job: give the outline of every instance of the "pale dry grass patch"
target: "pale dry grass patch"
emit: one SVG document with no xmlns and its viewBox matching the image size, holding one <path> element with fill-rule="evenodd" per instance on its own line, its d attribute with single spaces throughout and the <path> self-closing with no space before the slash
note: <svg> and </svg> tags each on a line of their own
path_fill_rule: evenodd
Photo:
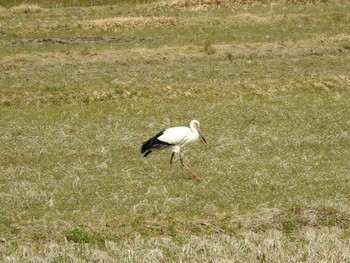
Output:
<svg viewBox="0 0 350 263">
<path fill-rule="evenodd" d="M 331 41 L 337 42 L 350 41 L 350 34 L 346 34 L 342 33 L 331 37 L 325 38 L 327 37 L 322 37 L 321 40 L 327 40 L 327 39 Z"/>
<path fill-rule="evenodd" d="M 241 13 L 229 18 L 232 18 L 241 22 L 246 23 L 259 23 L 259 24 L 263 23 L 267 23 L 272 22 L 278 19 L 278 20 L 282 19 L 282 15 L 278 16 L 260 16 L 248 13 Z"/>
<path fill-rule="evenodd" d="M 286 233 L 291 233 L 305 227 L 311 227 L 309 228 L 324 226 L 334 227 L 334 226 L 346 229 L 350 223 L 350 211 L 349 207 L 332 203 L 323 206 L 316 204 L 312 204 L 308 206 L 295 208 L 291 211 L 286 211 L 276 208 L 261 208 L 257 213 L 248 215 L 233 217 L 230 223 L 232 226 L 244 229 L 248 229 L 256 232 L 274 229 L 277 229 Z"/>
<path fill-rule="evenodd" d="M 122 27 L 127 27 L 136 28 L 140 27 L 159 26 L 173 26 L 178 24 L 178 20 L 174 17 L 120 17 L 116 18 L 113 18 L 93 20 L 86 20 L 78 23 L 78 25 L 83 27 L 85 29 L 98 29 L 106 31 L 116 29 Z"/>
<path fill-rule="evenodd" d="M 38 5 L 34 4 L 20 4 L 22 5 L 15 6 L 9 9 L 13 12 L 16 13 L 36 13 L 45 11 L 45 9 Z"/>
</svg>

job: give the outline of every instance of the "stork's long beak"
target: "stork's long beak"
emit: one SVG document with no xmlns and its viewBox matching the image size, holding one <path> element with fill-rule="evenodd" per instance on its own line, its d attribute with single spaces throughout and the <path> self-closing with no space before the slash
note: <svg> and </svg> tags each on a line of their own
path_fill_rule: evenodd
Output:
<svg viewBox="0 0 350 263">
<path fill-rule="evenodd" d="M 199 128 L 197 129 L 200 136 L 204 142 L 205 143 L 207 144 L 206 140 L 201 130 Z"/>
</svg>

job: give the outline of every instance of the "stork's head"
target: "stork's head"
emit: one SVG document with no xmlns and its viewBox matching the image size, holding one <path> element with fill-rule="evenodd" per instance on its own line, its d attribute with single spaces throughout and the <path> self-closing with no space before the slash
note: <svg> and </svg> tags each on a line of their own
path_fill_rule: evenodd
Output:
<svg viewBox="0 0 350 263">
<path fill-rule="evenodd" d="M 192 120 L 190 123 L 190 127 L 196 129 L 198 131 L 199 135 L 205 143 L 207 143 L 205 138 L 201 130 L 200 129 L 200 124 L 198 120 Z"/>
</svg>

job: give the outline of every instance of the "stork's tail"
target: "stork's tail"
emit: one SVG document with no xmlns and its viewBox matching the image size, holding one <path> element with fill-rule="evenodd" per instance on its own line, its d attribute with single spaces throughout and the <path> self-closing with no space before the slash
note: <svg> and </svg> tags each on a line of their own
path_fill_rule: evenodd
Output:
<svg viewBox="0 0 350 263">
<path fill-rule="evenodd" d="M 144 152 L 144 157 L 145 157 L 151 153 L 152 151 L 150 149 L 152 146 L 152 141 L 150 141 L 154 138 L 152 138 L 142 144 L 141 149 L 141 153 L 143 154 Z"/>
<path fill-rule="evenodd" d="M 145 157 L 151 153 L 153 151 L 149 150 L 154 147 L 156 148 L 157 143 L 156 142 L 160 140 L 156 139 L 164 132 L 162 132 L 160 133 L 146 141 L 142 144 L 141 149 L 141 153 L 144 153 L 144 157 Z"/>
<path fill-rule="evenodd" d="M 144 153 L 144 158 L 152 152 L 152 149 L 162 149 L 172 145 L 172 144 L 165 142 L 162 141 L 158 139 L 164 132 L 163 130 L 162 132 L 160 132 L 156 135 L 143 143 L 141 147 L 141 153 Z"/>
</svg>

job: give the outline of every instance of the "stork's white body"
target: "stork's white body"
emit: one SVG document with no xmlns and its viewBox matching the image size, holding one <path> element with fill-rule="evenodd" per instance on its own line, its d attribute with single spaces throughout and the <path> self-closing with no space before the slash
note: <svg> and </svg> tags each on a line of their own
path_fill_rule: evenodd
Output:
<svg viewBox="0 0 350 263">
<path fill-rule="evenodd" d="M 162 135 L 158 137 L 158 140 L 163 141 L 167 143 L 172 144 L 170 147 L 172 151 L 178 154 L 180 153 L 180 148 L 197 141 L 199 137 L 199 135 L 198 131 L 194 128 L 179 126 L 180 127 L 175 127 L 166 129 Z"/>
<path fill-rule="evenodd" d="M 201 180 L 198 176 L 193 173 L 189 167 L 185 165 L 181 156 L 181 148 L 188 144 L 193 143 L 197 141 L 200 136 L 206 144 L 206 141 L 199 127 L 199 122 L 196 120 L 192 120 L 190 123 L 190 127 L 185 127 L 181 126 L 177 127 L 169 128 L 159 133 L 153 137 L 148 140 L 144 142 L 141 148 L 141 153 L 144 153 L 144 157 L 145 157 L 155 150 L 159 150 L 169 148 L 173 151 L 170 160 L 170 178 L 172 175 L 172 161 L 175 154 L 179 154 L 181 165 L 189 171 L 199 183 Z"/>
</svg>

